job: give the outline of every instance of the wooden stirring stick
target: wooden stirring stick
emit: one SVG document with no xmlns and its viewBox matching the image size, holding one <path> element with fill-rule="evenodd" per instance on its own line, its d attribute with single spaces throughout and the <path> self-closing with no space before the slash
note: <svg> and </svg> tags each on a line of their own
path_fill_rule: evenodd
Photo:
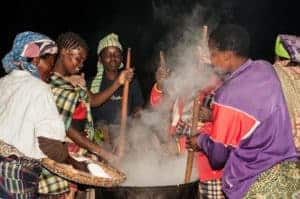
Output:
<svg viewBox="0 0 300 199">
<path fill-rule="evenodd" d="M 201 105 L 201 103 L 199 99 L 199 93 L 197 92 L 195 97 L 194 98 L 193 110 L 192 125 L 191 130 L 191 134 L 190 136 L 196 135 L 198 133 L 197 130 L 199 114 L 199 110 Z M 190 182 L 192 172 L 194 157 L 194 152 L 192 151 L 188 151 L 185 174 L 184 182 L 186 183 Z M 207 41 L 207 34 L 208 30 L 207 26 L 203 26 L 202 43 L 203 41 L 203 43 Z"/>
<path fill-rule="evenodd" d="M 129 86 L 129 82 L 127 79 L 124 84 L 123 91 L 122 99 L 121 112 L 121 117 L 120 136 L 120 141 L 117 153 L 117 155 L 120 159 L 122 157 L 124 153 L 125 143 L 125 135 L 127 123 L 128 107 L 128 100 Z M 127 53 L 127 59 L 125 68 L 128 69 L 130 68 L 131 62 L 131 48 L 128 48 Z"/>
</svg>

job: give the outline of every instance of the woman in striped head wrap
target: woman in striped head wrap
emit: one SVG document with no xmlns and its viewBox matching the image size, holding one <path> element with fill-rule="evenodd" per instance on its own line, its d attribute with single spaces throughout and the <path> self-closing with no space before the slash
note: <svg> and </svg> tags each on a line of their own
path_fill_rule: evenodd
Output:
<svg viewBox="0 0 300 199">
<path fill-rule="evenodd" d="M 112 87 L 115 88 L 114 92 L 108 97 L 103 105 L 93 108 L 92 112 L 94 117 L 96 121 L 104 121 L 111 124 L 119 124 L 120 120 L 120 116 L 122 93 L 122 86 L 115 86 L 118 79 L 123 70 L 122 55 L 123 48 L 119 40 L 118 35 L 111 33 L 100 40 L 97 51 L 98 58 L 97 69 L 97 73 L 92 82 L 90 89 L 92 93 L 101 93 L 106 91 Z M 134 117 L 139 115 L 140 110 L 144 104 L 144 99 L 143 99 L 139 83 L 136 78 L 134 78 L 130 84 L 128 100 L 128 114 Z"/>
</svg>

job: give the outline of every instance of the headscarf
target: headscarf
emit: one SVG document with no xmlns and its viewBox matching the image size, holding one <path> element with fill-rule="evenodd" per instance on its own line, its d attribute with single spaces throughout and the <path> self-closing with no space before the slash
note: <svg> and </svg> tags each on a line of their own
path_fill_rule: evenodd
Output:
<svg viewBox="0 0 300 199">
<path fill-rule="evenodd" d="M 56 54 L 58 50 L 57 46 L 56 46 L 55 42 L 46 36 L 38 33 L 28 31 L 20 33 L 15 37 L 11 51 L 5 55 L 5 56 L 2 60 L 2 64 L 4 69 L 7 74 L 15 69 L 20 69 L 29 71 L 33 76 L 40 77 L 37 67 L 28 61 L 28 58 L 33 58 L 42 56 L 48 54 Z"/>
<path fill-rule="evenodd" d="M 275 46 L 275 54 L 278 56 L 289 59 L 294 62 L 300 63 L 300 37 L 298 37 L 291 35 L 278 35 Z"/>
<path fill-rule="evenodd" d="M 98 45 L 97 51 L 97 55 L 99 56 L 104 48 L 109 47 L 116 47 L 120 49 L 122 51 L 123 49 L 121 44 L 119 41 L 118 35 L 112 33 L 102 38 L 104 39 L 101 39 Z M 98 61 L 97 66 L 97 73 L 91 84 L 91 88 L 90 89 L 92 93 L 97 93 L 99 92 L 103 76 L 104 68 L 103 64 Z M 119 68 L 123 68 L 123 63 L 120 64 Z"/>
</svg>

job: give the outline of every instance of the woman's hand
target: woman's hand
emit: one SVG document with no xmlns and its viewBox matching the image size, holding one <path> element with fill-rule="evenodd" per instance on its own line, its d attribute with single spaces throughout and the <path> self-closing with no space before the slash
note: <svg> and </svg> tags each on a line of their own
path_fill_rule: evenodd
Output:
<svg viewBox="0 0 300 199">
<path fill-rule="evenodd" d="M 190 151 L 194 151 L 197 152 L 201 150 L 201 148 L 198 144 L 198 138 L 199 134 L 195 135 L 194 135 L 186 138 L 186 149 Z"/>
<path fill-rule="evenodd" d="M 66 163 L 72 165 L 74 168 L 79 170 L 82 171 L 89 173 L 89 171 L 87 167 L 87 163 L 83 161 L 78 161 L 69 156 L 66 161 Z"/>
<path fill-rule="evenodd" d="M 125 84 L 126 80 L 127 81 L 131 82 L 132 79 L 134 74 L 133 71 L 133 69 L 131 68 L 127 69 L 126 69 L 122 71 L 118 77 L 118 83 L 121 85 Z"/>
<path fill-rule="evenodd" d="M 208 47 L 198 46 L 197 49 L 197 56 L 200 63 L 207 64 L 211 64 L 211 60 L 209 52 L 210 51 L 206 48 Z"/>
<path fill-rule="evenodd" d="M 212 113 L 211 109 L 207 108 L 208 107 L 201 106 L 199 112 L 199 116 L 198 120 L 202 122 L 208 122 L 212 121 Z"/>
<path fill-rule="evenodd" d="M 86 82 L 84 76 L 83 72 L 81 75 L 73 75 L 66 77 L 63 78 L 70 83 L 71 83 L 71 85 L 75 87 L 80 86 L 78 87 L 85 88 L 86 86 Z"/>
<path fill-rule="evenodd" d="M 162 90 L 163 88 L 163 84 L 165 80 L 169 77 L 170 73 L 170 69 L 167 67 L 158 67 L 158 68 L 155 74 L 155 77 L 157 84 L 158 89 Z"/>
</svg>

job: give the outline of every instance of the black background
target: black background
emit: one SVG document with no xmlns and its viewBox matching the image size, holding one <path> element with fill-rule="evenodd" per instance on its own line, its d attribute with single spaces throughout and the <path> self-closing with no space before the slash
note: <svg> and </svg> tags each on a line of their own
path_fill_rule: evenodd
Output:
<svg viewBox="0 0 300 199">
<path fill-rule="evenodd" d="M 251 47 L 251 57 L 257 59 L 266 59 L 272 62 L 274 54 L 274 41 L 277 34 L 282 33 L 300 35 L 299 1 L 295 0 L 276 1 L 272 0 L 168 0 L 121 0 L 105 1 L 101 0 L 45 1 L 41 1 L 2 0 L 1 5 L 0 55 L 1 59 L 10 49 L 14 38 L 17 33 L 28 30 L 34 31 L 46 34 L 54 39 L 61 33 L 68 31 L 72 31 L 81 35 L 87 42 L 90 48 L 88 59 L 85 65 L 84 71 L 89 79 L 96 73 L 96 49 L 99 40 L 108 33 L 113 32 L 118 34 L 123 45 L 126 49 L 129 45 L 132 49 L 132 60 L 138 77 L 141 83 L 144 96 L 148 97 L 149 91 L 154 80 L 154 73 L 156 66 L 154 59 L 158 54 L 157 44 L 161 42 L 169 32 L 171 32 L 174 24 L 167 24 L 162 22 L 156 15 L 153 8 L 167 6 L 172 9 L 169 10 L 175 21 L 180 19 L 181 13 L 189 13 L 196 5 L 200 5 L 208 9 L 211 14 L 217 14 L 220 19 L 220 23 L 230 22 L 239 24 L 245 27 L 249 32 L 252 40 Z M 1 66 L 0 75 L 5 75 Z"/>
</svg>

